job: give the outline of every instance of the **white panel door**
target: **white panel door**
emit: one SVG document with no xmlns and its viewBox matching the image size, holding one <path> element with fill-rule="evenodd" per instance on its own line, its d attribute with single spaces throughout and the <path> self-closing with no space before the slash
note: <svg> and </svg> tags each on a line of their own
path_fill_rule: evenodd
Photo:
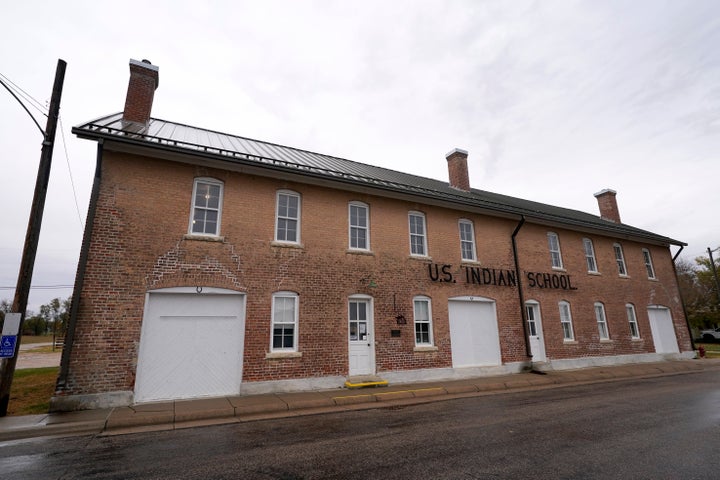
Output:
<svg viewBox="0 0 720 480">
<path fill-rule="evenodd" d="M 238 394 L 242 375 L 242 361 L 244 337 L 244 296 L 237 294 L 150 293 L 143 321 L 135 387 L 135 402 L 142 402 Z"/>
<path fill-rule="evenodd" d="M 501 355 L 497 322 L 494 301 L 469 301 L 451 300 L 448 304 L 453 367 L 486 366 L 501 365 Z"/>
<path fill-rule="evenodd" d="M 680 353 L 672 319 L 669 309 L 660 307 L 661 308 L 650 307 L 648 310 L 649 320 L 654 344 L 655 344 L 656 353 Z"/>
<path fill-rule="evenodd" d="M 349 299 L 348 321 L 349 361 L 349 375 L 370 375 L 375 373 L 372 305 L 370 299 Z"/>
<path fill-rule="evenodd" d="M 546 355 L 539 304 L 532 302 L 528 302 L 526 305 L 526 309 L 528 333 L 530 348 L 532 355 L 532 361 L 537 362 L 546 362 Z"/>
</svg>

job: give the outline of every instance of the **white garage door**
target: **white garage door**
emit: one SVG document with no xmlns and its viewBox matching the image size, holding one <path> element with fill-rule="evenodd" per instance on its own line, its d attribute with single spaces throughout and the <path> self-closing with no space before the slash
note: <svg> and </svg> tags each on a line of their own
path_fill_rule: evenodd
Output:
<svg viewBox="0 0 720 480">
<path fill-rule="evenodd" d="M 660 307 L 648 307 L 649 320 L 654 344 L 655 344 L 656 353 L 679 353 L 678 344 L 671 315 L 669 309 Z"/>
<path fill-rule="evenodd" d="M 244 296 L 234 292 L 218 289 L 206 289 L 203 293 L 165 292 L 150 292 L 146 307 L 142 327 L 135 390 L 135 402 L 141 402 L 238 394 L 242 375 L 242 361 L 244 338 Z"/>
<path fill-rule="evenodd" d="M 481 301 L 451 300 L 448 305 L 453 367 L 488 366 L 501 364 L 501 355 L 495 305 L 494 301 Z"/>
</svg>

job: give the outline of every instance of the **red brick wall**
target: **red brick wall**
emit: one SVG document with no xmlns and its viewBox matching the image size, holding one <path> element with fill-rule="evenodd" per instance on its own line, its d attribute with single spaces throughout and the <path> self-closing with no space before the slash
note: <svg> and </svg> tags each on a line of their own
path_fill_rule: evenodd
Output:
<svg viewBox="0 0 720 480">
<path fill-rule="evenodd" d="M 503 362 L 526 361 L 517 287 L 467 284 L 461 269 L 458 218 L 474 221 L 480 267 L 514 270 L 510 237 L 518 221 L 465 214 L 431 206 L 238 173 L 155 160 L 105 150 L 101 189 L 72 353 L 66 395 L 133 389 L 146 291 L 154 289 L 183 286 L 221 287 L 247 293 L 243 378 L 246 382 L 347 374 L 347 299 L 352 294 L 367 294 L 374 298 L 374 323 L 377 371 L 451 367 L 447 298 L 467 295 L 488 297 L 496 301 Z M 645 307 L 651 302 L 672 308 L 683 351 L 690 348 L 677 298 L 677 290 L 667 249 L 651 247 L 659 281 L 647 281 L 639 244 L 623 241 L 630 279 L 617 278 L 611 247 L 613 240 L 592 236 L 602 276 L 587 275 L 580 234 L 557 229 L 567 271 L 578 291 L 525 289 L 526 298 L 540 301 L 548 355 L 552 358 L 654 352 Z M 224 242 L 187 239 L 193 181 L 199 175 L 224 181 L 221 234 Z M 271 295 L 278 290 L 299 293 L 299 358 L 266 359 L 270 341 Z M 301 193 L 301 249 L 273 245 L 276 190 L 287 189 Z M 518 236 L 522 270 L 551 272 L 545 228 L 526 224 Z M 372 255 L 348 253 L 348 204 L 352 200 L 370 205 L 370 238 Z M 437 351 L 415 352 L 412 297 L 425 294 L 432 299 L 433 329 Z M 430 260 L 410 258 L 407 214 L 411 209 L 426 213 Z M 557 308 L 560 298 L 571 302 L 577 344 L 563 345 Z M 612 342 L 599 343 L 592 305 L 598 299 L 605 302 Z M 448 264 L 458 283 L 431 282 L 427 271 L 429 263 Z M 631 342 L 624 309 L 625 302 L 635 302 L 642 340 Z M 398 313 L 407 318 L 407 325 L 396 324 Z M 390 331 L 400 329 L 401 337 L 391 337 Z"/>
</svg>

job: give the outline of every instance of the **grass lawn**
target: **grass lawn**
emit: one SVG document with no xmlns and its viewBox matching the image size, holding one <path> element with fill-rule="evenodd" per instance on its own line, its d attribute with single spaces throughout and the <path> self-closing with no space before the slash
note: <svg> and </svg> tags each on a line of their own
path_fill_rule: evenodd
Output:
<svg viewBox="0 0 720 480">
<path fill-rule="evenodd" d="M 11 388 L 11 394 L 8 409 L 8 415 L 12 416 L 47 413 L 49 409 L 49 401 L 54 392 L 55 384 L 58 375 L 59 367 L 47 367 L 45 368 L 23 369 L 15 371 Z"/>
<path fill-rule="evenodd" d="M 21 344 L 26 344 L 43 343 L 52 342 L 53 338 L 52 334 L 48 335 L 41 335 L 37 336 L 33 335 L 23 335 L 21 339 Z"/>
</svg>

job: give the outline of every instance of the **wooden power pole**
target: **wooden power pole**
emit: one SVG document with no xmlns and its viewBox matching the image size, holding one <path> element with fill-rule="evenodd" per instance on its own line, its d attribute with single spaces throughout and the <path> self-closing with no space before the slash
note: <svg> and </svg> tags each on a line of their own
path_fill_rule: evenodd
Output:
<svg viewBox="0 0 720 480">
<path fill-rule="evenodd" d="M 18 332 L 13 357 L 0 359 L 0 417 L 6 416 L 10 397 L 10 391 L 19 351 L 23 325 L 25 318 L 33 271 L 37 250 L 46 196 L 48 187 L 54 143 L 66 66 L 66 62 L 59 59 L 57 65 L 55 78 L 44 137 L 42 144 L 40 161 L 34 194 L 15 293 L 12 307 L 12 311 L 20 314 L 20 328 Z"/>
</svg>

